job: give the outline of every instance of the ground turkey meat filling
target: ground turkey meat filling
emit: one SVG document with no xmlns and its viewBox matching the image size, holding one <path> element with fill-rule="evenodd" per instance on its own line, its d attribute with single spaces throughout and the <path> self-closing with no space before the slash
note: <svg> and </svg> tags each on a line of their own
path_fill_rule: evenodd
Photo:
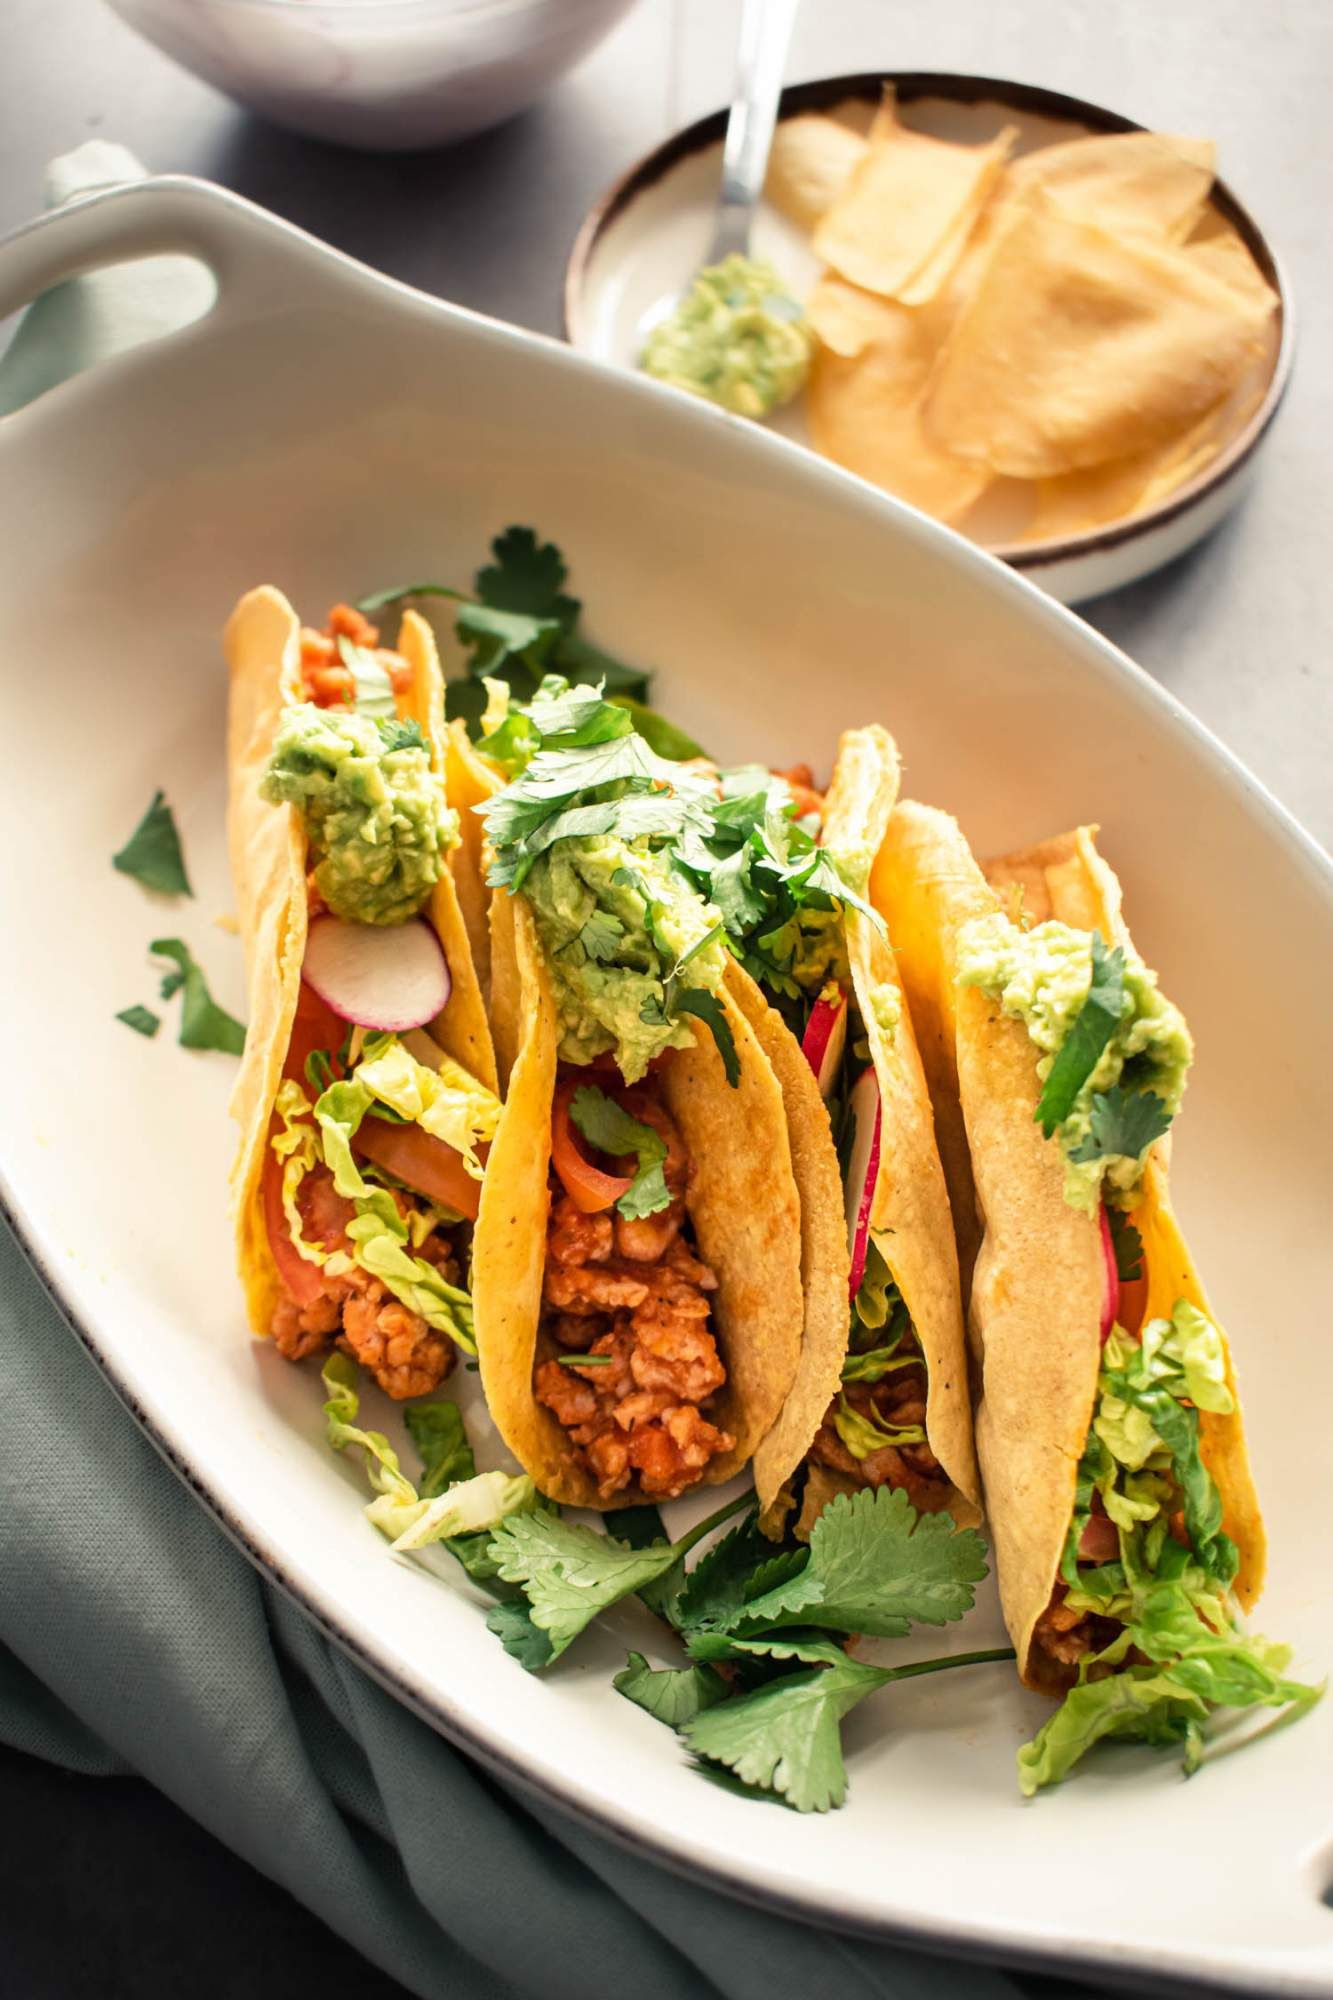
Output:
<svg viewBox="0 0 1333 2000">
<path fill-rule="evenodd" d="M 677 1135 L 672 1132 L 672 1164 L 666 1168 L 671 1207 L 639 1220 L 610 1213 L 583 1213 L 555 1180 L 547 1237 L 543 1330 L 555 1345 L 603 1359 L 581 1368 L 552 1358 L 537 1364 L 534 1393 L 564 1427 L 604 1501 L 622 1492 L 636 1479 L 645 1498 L 671 1499 L 698 1482 L 712 1458 L 733 1448 L 734 1438 L 708 1419 L 703 1409 L 727 1378 L 708 1319 L 715 1274 L 692 1253 L 684 1196 L 688 1170 L 673 1164 L 685 1158 Z M 667 1133 L 666 1113 L 645 1095 L 634 1112 Z"/>
<path fill-rule="evenodd" d="M 947 1509 L 953 1488 L 928 1443 L 887 1444 L 858 1458 L 849 1448 L 835 1422 L 845 1406 L 881 1429 L 925 1428 L 927 1383 L 924 1359 L 919 1359 L 913 1366 L 894 1369 L 874 1383 L 850 1382 L 830 1404 L 808 1454 L 810 1458 L 871 1488 L 902 1488 L 918 1512 L 933 1512 Z M 915 1334 L 909 1331 L 899 1346 L 900 1353 L 915 1343 Z"/>
<path fill-rule="evenodd" d="M 286 1293 L 275 1307 L 270 1330 L 276 1346 L 286 1359 L 300 1360 L 333 1342 L 371 1373 L 388 1396 L 400 1400 L 427 1394 L 442 1382 L 456 1362 L 454 1342 L 393 1296 L 382 1282 L 357 1266 L 340 1276 L 323 1276 L 320 1294 L 305 1307 Z M 319 1165 L 304 1176 L 297 1197 L 305 1238 L 329 1250 L 351 1251 L 344 1229 L 355 1213 L 354 1205 L 336 1192 L 329 1168 Z M 437 1266 L 449 1283 L 460 1283 L 452 1246 L 439 1231 L 432 1231 L 414 1253 Z M 394 1198 L 405 1218 L 417 1205 L 411 1195 L 396 1190 Z"/>
</svg>

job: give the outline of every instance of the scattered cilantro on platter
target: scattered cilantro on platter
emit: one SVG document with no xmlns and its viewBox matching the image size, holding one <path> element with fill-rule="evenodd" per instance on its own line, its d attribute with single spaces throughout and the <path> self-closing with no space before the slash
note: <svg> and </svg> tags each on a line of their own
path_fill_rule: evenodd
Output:
<svg viewBox="0 0 1333 2000">
<path fill-rule="evenodd" d="M 150 1039 L 155 1036 L 160 1026 L 160 1017 L 144 1006 L 136 1004 L 119 1011 L 114 1017 L 139 1034 Z"/>
<path fill-rule="evenodd" d="M 182 1002 L 178 1040 L 183 1047 L 240 1055 L 244 1049 L 245 1028 L 212 999 L 203 972 L 184 941 L 177 937 L 154 940 L 149 948 L 152 955 L 172 961 L 175 969 L 163 975 L 160 992 L 165 1001 L 181 990 Z"/>
<path fill-rule="evenodd" d="M 186 873 L 179 835 L 172 812 L 160 788 L 155 793 L 141 820 L 122 848 L 111 857 L 113 867 L 139 882 L 144 887 L 159 894 L 192 896 L 193 892 Z"/>
</svg>

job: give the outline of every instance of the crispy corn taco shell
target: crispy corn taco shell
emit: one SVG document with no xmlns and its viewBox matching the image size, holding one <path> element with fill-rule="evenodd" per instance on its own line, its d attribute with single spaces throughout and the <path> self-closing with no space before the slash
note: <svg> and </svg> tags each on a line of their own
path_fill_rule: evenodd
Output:
<svg viewBox="0 0 1333 2000">
<path fill-rule="evenodd" d="M 241 1135 L 231 1180 L 239 1267 L 252 1330 L 266 1335 L 283 1289 L 269 1247 L 260 1191 L 270 1121 L 295 1018 L 307 929 L 307 844 L 300 814 L 292 805 L 270 805 L 258 791 L 284 706 L 303 699 L 300 669 L 300 622 L 279 591 L 266 585 L 243 596 L 230 617 L 223 640 L 230 676 L 228 747 L 229 779 L 228 834 L 239 930 L 246 956 L 249 1008 L 245 1048 L 230 1105 Z M 451 870 L 445 869 L 424 912 L 444 947 L 453 980 L 449 1002 L 429 1030 L 438 1044 L 491 1090 L 496 1088 L 495 1058 L 484 1006 Z M 446 767 L 442 676 L 430 627 L 410 610 L 404 616 L 398 646 L 413 671 L 402 714 L 419 722 L 438 772 Z"/>
<path fill-rule="evenodd" d="M 1025 1682 L 1046 1692 L 1061 1692 L 1031 1651 L 1033 1628 L 1051 1597 L 1074 1504 L 1076 1474 L 1091 1418 L 1101 1354 L 1100 1325 L 1104 1278 L 1098 1221 L 1065 1202 L 1063 1155 L 1037 1124 L 1037 1055 L 1021 1022 L 1004 1017 L 987 995 L 955 986 L 957 932 L 967 920 L 1005 906 L 1021 887 L 1024 913 L 1036 922 L 1052 916 L 1124 941 L 1119 885 L 1085 829 L 979 868 L 957 824 L 946 814 L 908 802 L 896 808 L 872 875 L 872 897 L 890 923 L 942 1130 L 950 1135 L 944 1158 L 961 1238 L 975 1253 L 967 1328 L 973 1355 L 976 1442 L 996 1555 L 1003 1608 Z M 1151 1154 L 1133 1221 L 1143 1234 L 1148 1281 L 1140 1300 L 1122 1302 L 1133 1329 L 1185 1297 L 1209 1312 L 1167 1198 L 1167 1149 Z M 1241 1551 L 1237 1598 L 1248 1609 L 1263 1580 L 1264 1539 L 1238 1411 L 1233 1417 L 1202 1416 L 1202 1452 L 1223 1497 L 1226 1529 Z"/>
<path fill-rule="evenodd" d="M 692 1049 L 673 1051 L 661 1068 L 663 1097 L 691 1156 L 691 1179 L 686 1201 L 701 1257 L 718 1275 L 712 1320 L 728 1380 L 710 1407 L 709 1418 L 735 1437 L 734 1448 L 710 1462 L 704 1480 L 719 1484 L 747 1463 L 782 1406 L 796 1369 L 801 1338 L 800 1206 L 792 1171 L 782 1093 L 758 1040 L 736 1003 L 723 995 L 742 1070 L 738 1089 L 728 1086 L 712 1037 L 701 1032 Z M 472 1298 L 482 1385 L 488 1407 L 504 1441 L 545 1494 L 563 1504 L 601 1508 L 635 1504 L 642 1496 L 633 1489 L 607 1503 L 577 1460 L 566 1431 L 533 1394 L 534 1365 L 559 1351 L 541 1332 L 552 1112 L 558 1041 L 556 1010 L 530 909 L 523 897 L 499 894 L 492 904 L 493 938 L 513 960 L 513 979 L 493 980 L 492 1005 L 498 1046 L 515 1050 L 504 1111 L 489 1155 L 473 1249 Z M 512 1025 L 501 1018 L 511 1005 L 517 1009 Z"/>
<path fill-rule="evenodd" d="M 892 945 L 861 913 L 849 907 L 846 918 L 847 957 L 880 1091 L 883 1132 L 870 1231 L 908 1307 L 927 1363 L 927 1440 L 953 1485 L 948 1508 L 962 1526 L 979 1520 L 979 1481 L 972 1440 L 958 1266 L 948 1197 L 935 1140 L 931 1103 L 905 1002 L 894 1027 L 882 1026 L 875 995 L 889 985 L 902 995 Z M 841 1381 L 849 1324 L 847 1236 L 843 1192 L 826 1111 L 816 1080 L 790 1032 L 739 968 L 732 968 L 735 995 L 760 1033 L 783 1088 L 802 1212 L 802 1259 L 806 1298 L 805 1334 L 795 1384 L 777 1423 L 755 1456 L 755 1479 L 763 1517 L 776 1519 L 784 1487 L 807 1452 Z M 870 859 L 880 847 L 897 796 L 900 759 L 888 732 L 873 725 L 844 734 L 826 805 L 824 839 L 831 849 Z"/>
</svg>

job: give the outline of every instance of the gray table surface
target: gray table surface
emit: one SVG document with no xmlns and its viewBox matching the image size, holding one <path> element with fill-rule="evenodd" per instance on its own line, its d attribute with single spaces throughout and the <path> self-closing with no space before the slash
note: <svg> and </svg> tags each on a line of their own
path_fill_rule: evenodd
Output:
<svg viewBox="0 0 1333 2000">
<path fill-rule="evenodd" d="M 1333 0 L 950 0 L 928 7 L 892 0 L 804 0 L 788 65 L 790 79 L 883 67 L 955 70 L 1022 78 L 1097 100 L 1156 128 L 1208 134 L 1219 142 L 1222 171 L 1274 241 L 1295 289 L 1299 346 L 1295 380 L 1251 497 L 1205 545 L 1155 577 L 1084 607 L 1084 614 L 1141 662 L 1230 744 L 1321 840 L 1333 845 L 1333 793 L 1325 774 L 1333 744 L 1333 618 L 1328 610 L 1333 559 L 1333 270 L 1327 223 L 1333 166 L 1327 83 L 1333 75 Z M 454 149 L 413 156 L 366 156 L 295 138 L 249 117 L 146 46 L 97 0 L 4 0 L 0 8 L 0 231 L 18 224 L 39 206 L 44 161 L 94 135 L 124 141 L 151 167 L 212 177 L 383 270 L 441 296 L 530 327 L 556 333 L 563 262 L 582 214 L 606 183 L 668 131 L 728 98 L 739 0 L 642 0 L 612 37 L 531 113 Z"/>
</svg>

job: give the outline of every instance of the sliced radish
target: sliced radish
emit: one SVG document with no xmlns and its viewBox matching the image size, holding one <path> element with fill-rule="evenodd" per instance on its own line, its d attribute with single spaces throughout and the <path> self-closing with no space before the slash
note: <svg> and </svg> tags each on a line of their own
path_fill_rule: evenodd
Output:
<svg viewBox="0 0 1333 2000">
<path fill-rule="evenodd" d="M 418 918 L 394 927 L 357 924 L 325 914 L 309 928 L 302 971 L 304 979 L 341 1019 L 372 1029 L 403 1033 L 433 1020 L 443 1010 L 451 991 L 451 974 L 442 948 L 431 926 Z"/>
<path fill-rule="evenodd" d="M 836 1086 L 845 1050 L 848 1012 L 846 996 L 838 990 L 834 999 L 821 994 L 812 1011 L 802 1042 L 802 1052 L 816 1077 L 822 1094 L 827 1101 Z"/>
<path fill-rule="evenodd" d="M 1118 1317 L 1120 1302 L 1120 1281 L 1113 1237 L 1105 1202 L 1099 1212 L 1105 1277 L 1100 1329 L 1100 1338 L 1105 1341 Z"/>
<path fill-rule="evenodd" d="M 851 1256 L 849 1291 L 854 1300 L 865 1272 L 872 1210 L 881 1152 L 881 1100 L 874 1068 L 867 1067 L 850 1093 L 849 1106 L 854 1128 L 845 1191 L 847 1224 Z"/>
</svg>

